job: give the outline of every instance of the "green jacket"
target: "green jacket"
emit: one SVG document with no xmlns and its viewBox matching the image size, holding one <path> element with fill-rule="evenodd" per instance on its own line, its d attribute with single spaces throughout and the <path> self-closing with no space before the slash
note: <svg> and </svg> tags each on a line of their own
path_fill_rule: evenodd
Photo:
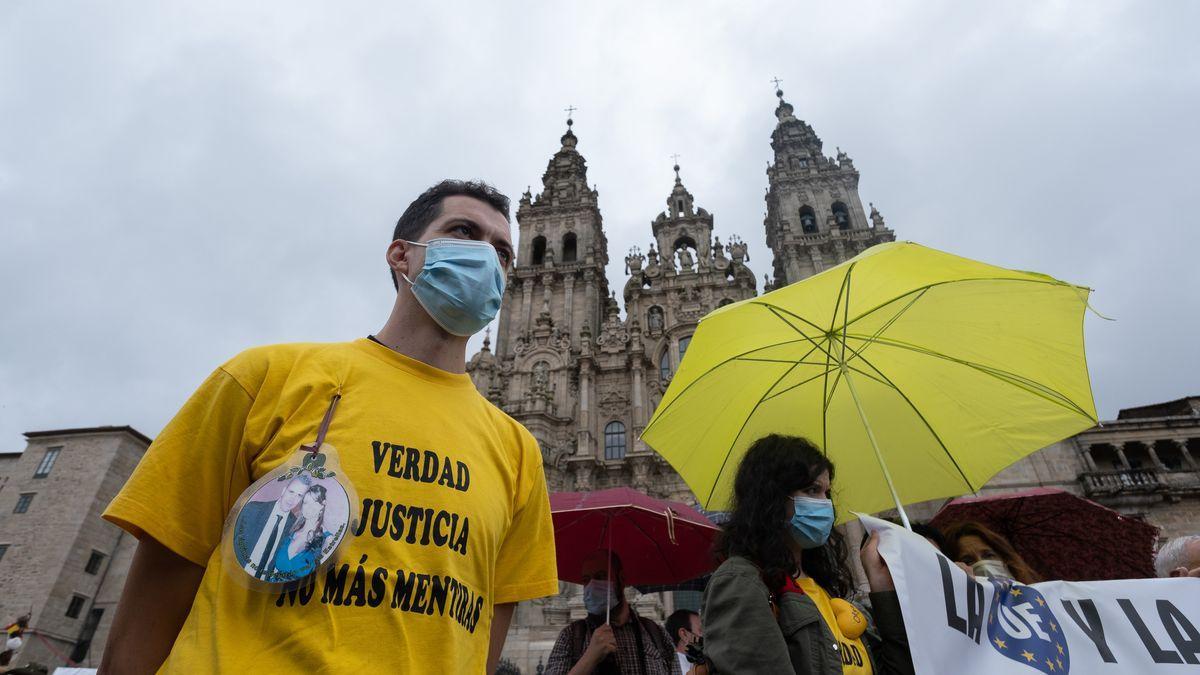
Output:
<svg viewBox="0 0 1200 675">
<path fill-rule="evenodd" d="M 770 605 L 770 595 L 758 568 L 747 559 L 735 556 L 724 562 L 712 576 L 704 593 L 701 611 L 704 633 L 703 650 L 714 671 L 721 674 L 804 675 L 842 675 L 842 650 L 811 598 L 806 595 L 787 593 L 780 599 L 778 621 Z M 914 671 L 898 599 L 895 592 L 870 593 L 873 612 L 858 606 L 867 618 L 869 626 L 862 637 L 875 675 L 911 675 Z"/>
</svg>

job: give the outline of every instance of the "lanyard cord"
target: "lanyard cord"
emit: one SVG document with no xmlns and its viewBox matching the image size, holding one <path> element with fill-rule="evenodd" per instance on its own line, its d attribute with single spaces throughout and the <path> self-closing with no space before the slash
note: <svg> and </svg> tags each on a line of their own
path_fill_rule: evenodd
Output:
<svg viewBox="0 0 1200 675">
<path fill-rule="evenodd" d="M 341 397 L 341 393 L 336 393 L 333 397 L 318 429 L 315 442 L 310 447 L 311 453 L 315 455 L 323 444 L 335 410 L 338 403 Z"/>
</svg>

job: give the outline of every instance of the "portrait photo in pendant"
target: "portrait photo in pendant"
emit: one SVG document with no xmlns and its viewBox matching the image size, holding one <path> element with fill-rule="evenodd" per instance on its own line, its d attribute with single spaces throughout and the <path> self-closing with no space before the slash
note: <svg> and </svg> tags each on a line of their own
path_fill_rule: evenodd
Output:
<svg viewBox="0 0 1200 675">
<path fill-rule="evenodd" d="M 343 486 L 333 477 L 318 478 L 308 471 L 301 471 L 295 475 L 263 484 L 242 506 L 234 524 L 233 551 L 236 563 L 252 578 L 270 583 L 284 583 L 304 578 L 316 570 L 331 557 L 349 529 L 350 509 L 349 497 Z"/>
</svg>

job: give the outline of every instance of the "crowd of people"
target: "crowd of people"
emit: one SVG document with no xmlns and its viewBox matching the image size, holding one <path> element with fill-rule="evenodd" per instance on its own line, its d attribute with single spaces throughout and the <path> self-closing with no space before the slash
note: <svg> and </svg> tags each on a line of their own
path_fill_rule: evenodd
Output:
<svg viewBox="0 0 1200 675">
<path fill-rule="evenodd" d="M 878 533 L 864 539 L 859 554 L 870 592 L 862 593 L 852 579 L 845 538 L 833 526 L 836 519 L 832 498 L 835 467 L 817 447 L 803 438 L 773 435 L 757 440 L 743 457 L 735 478 L 733 505 L 713 553 L 721 563 L 706 585 L 699 613 L 684 609 L 671 614 L 664 627 L 637 615 L 624 595 L 618 559 L 613 558 L 614 580 L 605 579 L 603 564 L 612 555 L 600 550 L 588 559 L 584 599 L 588 617 L 570 624 L 557 639 L 545 672 L 549 675 L 583 675 L 589 673 L 637 673 L 647 675 L 710 675 L 714 673 L 794 673 L 798 675 L 897 674 L 914 673 L 901 609 L 888 568 L 878 551 Z M 970 575 L 1028 584 L 1045 580 L 1004 537 L 979 522 L 966 521 L 942 530 L 921 522 L 911 528 Z M 1169 541 L 1158 552 L 1156 566 L 1159 577 L 1200 577 L 1200 536 L 1186 536 Z"/>
</svg>

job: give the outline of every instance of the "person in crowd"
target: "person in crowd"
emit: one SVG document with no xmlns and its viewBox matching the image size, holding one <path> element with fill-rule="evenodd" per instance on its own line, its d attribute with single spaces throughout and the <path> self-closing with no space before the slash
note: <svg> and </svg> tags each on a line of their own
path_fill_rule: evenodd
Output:
<svg viewBox="0 0 1200 675">
<path fill-rule="evenodd" d="M 1200 578 L 1200 535 L 1189 535 L 1175 538 L 1167 542 L 1157 553 L 1155 566 L 1158 577 L 1191 577 Z"/>
<path fill-rule="evenodd" d="M 300 518 L 285 537 L 276 555 L 275 570 L 286 575 L 290 579 L 302 578 L 313 571 L 321 557 L 321 551 L 325 544 L 334 535 L 324 529 L 324 517 L 327 491 L 325 487 L 320 485 L 312 485 L 305 494 L 300 510 Z"/>
<path fill-rule="evenodd" d="M 681 672 L 685 675 L 691 670 L 693 665 L 686 657 L 688 645 L 698 644 L 703 636 L 701 620 L 699 613 L 688 609 L 679 609 L 672 613 L 667 619 L 665 626 L 667 634 L 674 640 L 676 656 Z"/>
<path fill-rule="evenodd" d="M 1005 538 L 978 522 L 968 521 L 952 525 L 944 534 L 946 545 L 943 551 L 950 559 L 969 568 L 974 575 L 1013 580 L 1025 584 L 1035 583 L 1044 580 L 1024 559 Z"/>
<path fill-rule="evenodd" d="M 553 527 L 541 453 L 533 434 L 478 393 L 465 369 L 468 340 L 496 318 L 507 274 L 515 263 L 509 199 L 484 182 L 444 180 L 415 197 L 369 264 L 378 266 L 381 285 L 385 263 L 393 292 L 379 332 L 346 342 L 281 344 L 247 349 L 215 369 L 150 446 L 103 516 L 139 539 L 99 669 L 101 675 L 324 672 L 489 673 L 496 669 L 517 602 L 558 593 Z M 317 435 L 326 418 L 329 444 L 344 453 L 335 477 L 364 497 L 359 523 L 383 522 L 382 507 L 390 514 L 391 536 L 377 525 L 348 540 L 339 564 L 342 577 L 316 574 L 315 581 L 349 578 L 305 592 L 276 581 L 278 591 L 247 587 L 271 583 L 248 575 L 240 560 L 225 560 L 224 526 L 232 504 L 262 477 L 295 462 L 298 449 Z M 297 543 L 293 494 L 261 533 L 249 530 L 245 540 L 277 564 L 285 532 Z M 318 275 L 337 287 L 338 278 L 319 249 L 294 264 L 295 276 Z M 276 304 L 309 308 L 308 326 L 326 326 L 338 308 L 283 294 Z M 392 539 L 401 523 L 409 533 L 404 540 Z"/>
<path fill-rule="evenodd" d="M 573 622 L 561 631 L 549 655 L 544 675 L 587 675 L 593 673 L 607 675 L 682 675 L 669 637 L 658 624 L 637 614 L 626 599 L 621 559 L 605 550 L 598 550 L 584 559 L 581 569 L 584 585 L 584 603 L 588 617 Z"/>
<path fill-rule="evenodd" d="M 713 574 L 703 596 L 701 615 L 705 633 L 703 650 L 708 672 L 825 675 L 907 674 L 914 672 L 904 623 L 891 575 L 878 551 L 878 533 L 871 536 L 859 554 L 870 586 L 871 612 L 845 599 L 853 590 L 842 534 L 834 529 L 835 513 L 832 501 L 834 466 L 821 450 L 805 438 L 770 434 L 753 443 L 742 459 L 734 479 L 732 510 L 715 547 L 722 564 Z"/>
</svg>

